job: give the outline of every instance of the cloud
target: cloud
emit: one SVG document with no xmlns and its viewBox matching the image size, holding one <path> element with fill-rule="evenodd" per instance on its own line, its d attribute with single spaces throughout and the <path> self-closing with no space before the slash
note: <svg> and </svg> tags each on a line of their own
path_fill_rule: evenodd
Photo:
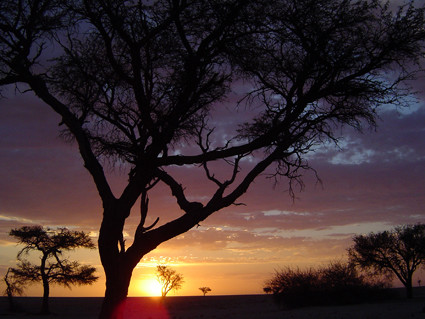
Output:
<svg viewBox="0 0 425 319">
<path fill-rule="evenodd" d="M 144 258 L 141 265 L 157 263 L 167 255 L 166 263 L 171 264 L 197 264 L 201 263 L 222 264 L 253 264 L 258 263 L 279 265 L 284 264 L 311 264 L 336 258 L 343 258 L 350 241 L 349 237 L 329 238 L 317 240 L 308 237 L 284 236 L 250 232 L 246 230 L 208 228 L 201 230 L 192 230 L 187 233 L 161 245 Z"/>
</svg>

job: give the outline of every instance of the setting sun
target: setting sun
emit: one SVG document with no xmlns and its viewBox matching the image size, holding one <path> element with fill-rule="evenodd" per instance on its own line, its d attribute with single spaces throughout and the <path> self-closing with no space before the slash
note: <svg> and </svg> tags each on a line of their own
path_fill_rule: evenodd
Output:
<svg viewBox="0 0 425 319">
<path fill-rule="evenodd" d="M 140 281 L 139 284 L 138 289 L 139 289 L 143 296 L 161 296 L 161 286 L 159 282 L 154 277 L 150 277 Z"/>
</svg>

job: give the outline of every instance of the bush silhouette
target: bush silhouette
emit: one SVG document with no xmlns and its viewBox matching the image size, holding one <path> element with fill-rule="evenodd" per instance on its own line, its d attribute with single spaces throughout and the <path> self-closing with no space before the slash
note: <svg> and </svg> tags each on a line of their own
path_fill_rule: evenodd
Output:
<svg viewBox="0 0 425 319">
<path fill-rule="evenodd" d="M 296 307 L 326 305 L 330 305 L 353 304 L 368 301 L 392 298 L 393 296 L 389 290 L 389 285 L 386 280 L 367 277 L 359 273 L 354 266 L 340 262 L 334 262 L 325 267 L 319 268 L 310 268 L 303 270 L 296 268 L 295 269 L 288 267 L 276 271 L 275 275 L 265 283 L 264 291 L 274 295 L 276 302 L 286 307 L 292 308 Z"/>
</svg>

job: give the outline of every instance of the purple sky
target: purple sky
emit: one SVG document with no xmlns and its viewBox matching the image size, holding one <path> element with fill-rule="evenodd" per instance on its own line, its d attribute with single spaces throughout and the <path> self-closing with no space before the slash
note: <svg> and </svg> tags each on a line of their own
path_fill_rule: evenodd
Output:
<svg viewBox="0 0 425 319">
<path fill-rule="evenodd" d="M 275 188 L 270 180 L 260 177 L 241 200 L 247 206 L 232 206 L 212 216 L 197 228 L 160 246 L 158 250 L 146 256 L 145 261 L 159 262 L 162 258 L 177 264 L 259 264 L 268 265 L 265 270 L 269 271 L 278 265 L 292 264 L 303 265 L 322 263 L 343 256 L 353 234 L 388 229 L 396 225 L 425 222 L 425 106 L 420 102 L 407 109 L 382 108 L 376 132 L 366 128 L 363 135 L 348 128 L 341 131 L 342 140 L 340 151 L 332 146 L 320 148 L 308 156 L 309 162 L 317 171 L 324 184 L 317 184 L 311 171 L 305 173 L 305 190 L 297 193 L 293 202 L 287 192 L 288 185 L 284 179 Z M 58 117 L 47 107 L 28 94 L 12 96 L 0 101 L 0 245 L 11 248 L 11 241 L 7 234 L 12 227 L 31 224 L 73 227 L 93 232 L 95 236 L 101 221 L 101 207 L 95 188 L 88 174 L 84 169 L 75 145 L 65 143 L 58 135 Z M 160 215 L 162 223 L 180 213 L 167 189 L 160 189 L 151 196 L 151 220 Z M 194 197 L 201 199 L 208 186 L 199 175 L 182 168 L 186 186 Z M 1 270 L 6 269 L 14 258 L 15 250 L 3 249 L 0 253 Z M 116 189 L 120 187 L 120 180 L 126 178 L 124 171 L 109 169 Z M 133 229 L 137 222 L 137 211 L 128 222 L 127 228 L 130 242 Z M 246 276 L 256 277 L 256 273 L 247 271 Z M 422 84 L 419 80 L 415 85 L 420 89 Z"/>
</svg>

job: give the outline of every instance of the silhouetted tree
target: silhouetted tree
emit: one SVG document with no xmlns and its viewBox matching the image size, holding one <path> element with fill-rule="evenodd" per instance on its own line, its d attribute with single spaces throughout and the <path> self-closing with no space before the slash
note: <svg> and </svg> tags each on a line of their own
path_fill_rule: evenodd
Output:
<svg viewBox="0 0 425 319">
<path fill-rule="evenodd" d="M 12 269 L 13 268 L 8 268 L 8 269 L 3 279 L 6 285 L 5 292 L 4 290 L 4 295 L 8 297 L 9 305 L 9 307 L 11 311 L 15 311 L 16 307 L 14 302 L 13 297 L 17 295 L 22 295 L 24 290 L 24 282 L 25 282 L 22 278 L 14 276 Z"/>
<path fill-rule="evenodd" d="M 211 291 L 211 288 L 209 287 L 201 287 L 200 286 L 199 291 L 200 289 L 205 297 L 207 293 Z"/>
<path fill-rule="evenodd" d="M 11 230 L 9 235 L 19 240 L 17 241 L 25 246 L 18 254 L 18 258 L 19 262 L 16 268 L 10 268 L 11 273 L 20 283 L 42 282 L 43 288 L 43 296 L 41 313 L 45 314 L 49 313 L 49 299 L 50 284 L 58 284 L 70 288 L 71 285 L 84 285 L 94 283 L 98 278 L 93 273 L 97 270 L 93 267 L 82 265 L 75 261 L 71 261 L 63 257 L 63 252 L 73 250 L 77 248 L 88 248 L 93 249 L 95 247 L 88 234 L 78 231 L 71 231 L 65 228 L 60 228 L 56 231 L 38 226 L 25 226 Z M 41 254 L 40 261 L 40 265 L 35 265 L 26 260 L 21 257 L 31 251 L 37 251 Z"/>
<path fill-rule="evenodd" d="M 350 261 L 364 269 L 368 269 L 380 273 L 395 275 L 402 283 L 406 289 L 407 298 L 412 298 L 413 294 L 412 284 L 413 274 L 418 268 L 425 266 L 425 224 L 399 226 L 390 231 L 386 231 L 364 235 L 357 235 L 353 237 L 354 245 L 348 249 Z"/>
<path fill-rule="evenodd" d="M 162 297 L 166 297 L 167 294 L 172 290 L 177 290 L 181 288 L 184 281 L 183 275 L 176 272 L 176 270 L 172 269 L 167 266 L 163 265 L 158 265 L 157 268 L 157 279 L 158 281 L 161 285 L 161 293 Z"/>
<path fill-rule="evenodd" d="M 338 142 L 334 133 L 342 124 L 361 129 L 363 121 L 374 126 L 377 106 L 392 103 L 401 103 L 409 91 L 402 85 L 414 76 L 423 53 L 424 27 L 423 9 L 408 5 L 393 13 L 379 0 L 276 0 L 158 1 L 42 0 L 3 0 L 0 5 L 0 85 L 19 84 L 25 92 L 32 91 L 61 117 L 62 135 L 77 143 L 85 167 L 91 175 L 99 193 L 104 211 L 98 239 L 100 257 L 106 276 L 106 290 L 100 318 L 116 318 L 127 295 L 133 269 L 145 255 L 162 243 L 187 231 L 215 212 L 236 203 L 259 175 L 267 173 L 276 179 L 288 177 L 290 194 L 296 181 L 302 186 L 301 170 L 310 168 L 304 156 L 315 146 L 328 139 Z M 173 220 L 157 225 L 158 219 L 148 226 L 148 193 L 160 183 L 168 187 L 182 214 Z M 202 203 L 191 200 L 190 189 L 183 186 L 179 167 L 190 168 L 195 174 L 203 174 L 215 190 Z M 128 182 L 121 191 L 114 195 L 102 165 L 118 162 L 128 173 Z M 141 199 L 140 220 L 129 247 L 125 247 L 123 236 L 124 225 L 138 199 Z M 224 104 L 239 115 L 223 119 Z M 210 163 L 222 162 L 219 175 Z"/>
<path fill-rule="evenodd" d="M 263 287 L 263 291 L 267 294 L 273 293 L 273 291 L 271 287 L 269 286 L 265 286 L 267 287 Z M 268 284 L 267 282 L 266 284 Z"/>
</svg>

